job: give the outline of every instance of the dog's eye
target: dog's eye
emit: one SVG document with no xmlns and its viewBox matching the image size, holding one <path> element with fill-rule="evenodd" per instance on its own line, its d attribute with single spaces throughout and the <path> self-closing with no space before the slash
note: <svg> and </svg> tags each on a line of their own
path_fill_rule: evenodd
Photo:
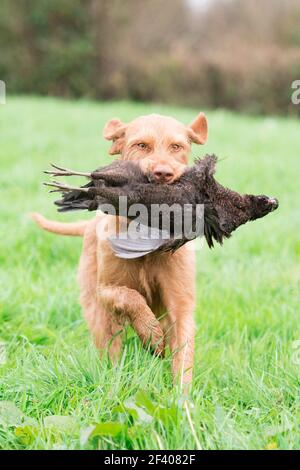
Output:
<svg viewBox="0 0 300 470">
<path fill-rule="evenodd" d="M 140 149 L 145 150 L 149 147 L 148 146 L 146 143 L 142 142 L 138 143 L 137 144 L 137 145 Z"/>
<path fill-rule="evenodd" d="M 173 152 L 174 151 L 176 152 L 182 149 L 182 146 L 178 144 L 174 143 L 175 144 L 171 144 L 171 148 Z"/>
</svg>

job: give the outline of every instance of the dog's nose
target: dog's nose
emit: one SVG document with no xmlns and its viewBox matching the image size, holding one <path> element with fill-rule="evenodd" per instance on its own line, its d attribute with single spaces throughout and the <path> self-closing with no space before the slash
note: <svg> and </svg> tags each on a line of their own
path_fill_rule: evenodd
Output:
<svg viewBox="0 0 300 470">
<path fill-rule="evenodd" d="M 172 180 L 174 176 L 174 173 L 172 169 L 167 165 L 159 164 L 154 168 L 153 173 L 156 180 L 156 181 L 161 182 L 168 182 Z"/>
</svg>

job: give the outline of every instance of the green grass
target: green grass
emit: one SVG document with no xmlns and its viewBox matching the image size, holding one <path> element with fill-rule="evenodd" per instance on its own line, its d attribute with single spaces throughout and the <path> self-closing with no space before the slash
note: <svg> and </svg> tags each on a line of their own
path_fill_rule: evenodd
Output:
<svg viewBox="0 0 300 470">
<path fill-rule="evenodd" d="M 42 188 L 42 171 L 52 162 L 80 169 L 91 168 L 110 161 L 107 155 L 108 143 L 103 141 L 101 131 L 107 119 L 117 116 L 127 121 L 140 114 L 158 112 L 171 115 L 187 123 L 193 119 L 198 110 L 127 103 L 68 102 L 51 99 L 8 97 L 7 104 L 0 107 L 1 223 L 0 248 L 0 340 L 5 343 L 6 360 L 2 357 L 0 372 L 0 448 L 11 449 L 95 448 L 120 449 L 196 449 L 198 440 L 204 449 L 225 449 L 300 448 L 300 363 L 296 340 L 300 339 L 299 283 L 300 275 L 300 255 L 299 214 L 300 130 L 299 121 L 290 119 L 248 117 L 222 111 L 208 112 L 210 138 L 208 146 L 193 149 L 194 157 L 209 150 L 226 159 L 218 164 L 218 179 L 224 184 L 243 192 L 264 193 L 279 197 L 280 209 L 266 218 L 240 228 L 223 246 L 210 251 L 205 248 L 198 251 L 197 309 L 195 313 L 197 329 L 194 381 L 188 404 L 196 435 L 192 431 L 179 390 L 173 388 L 170 375 L 170 356 L 161 361 L 143 350 L 137 337 L 129 330 L 120 363 L 113 367 L 107 359 L 99 360 L 80 312 L 76 271 L 82 240 L 56 236 L 40 231 L 27 216 L 28 211 L 36 210 L 49 217 L 67 221 L 79 219 L 80 215 L 58 215 L 46 190 Z M 79 441 L 80 432 L 95 422 L 99 436 Z M 120 413 L 126 406 L 138 410 Z M 118 427 L 107 424 L 105 429 L 100 423 L 120 423 Z M 53 415 L 70 418 L 46 418 Z"/>
</svg>

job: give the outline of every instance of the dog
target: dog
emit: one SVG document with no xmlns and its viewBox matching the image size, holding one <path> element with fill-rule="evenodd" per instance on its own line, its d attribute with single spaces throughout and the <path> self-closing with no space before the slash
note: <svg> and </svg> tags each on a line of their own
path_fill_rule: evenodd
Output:
<svg viewBox="0 0 300 470">
<path fill-rule="evenodd" d="M 78 270 L 78 280 L 80 288 L 80 303 L 95 343 L 101 352 L 107 348 L 112 361 L 119 357 L 122 344 L 124 325 L 128 321 L 132 324 L 144 344 L 150 343 L 157 354 L 163 354 L 167 341 L 172 354 L 172 371 L 174 383 L 179 383 L 183 386 L 188 386 L 192 380 L 195 328 L 193 314 L 195 303 L 195 252 L 190 241 L 173 254 L 161 253 L 133 260 L 120 259 L 115 256 L 108 241 L 108 237 L 117 235 L 121 222 L 119 217 L 99 213 L 90 221 L 67 224 L 48 220 L 36 212 L 32 216 L 44 230 L 63 235 L 83 236 L 83 247 Z M 113 155 L 120 155 L 120 159 L 136 162 L 144 173 L 151 173 L 157 183 L 170 184 L 179 179 L 187 167 L 192 142 L 201 145 L 206 143 L 208 135 L 208 125 L 205 113 L 200 113 L 189 127 L 171 117 L 153 114 L 139 117 L 127 124 L 117 119 L 110 120 L 104 127 L 103 136 L 112 143 L 109 153 Z"/>
</svg>

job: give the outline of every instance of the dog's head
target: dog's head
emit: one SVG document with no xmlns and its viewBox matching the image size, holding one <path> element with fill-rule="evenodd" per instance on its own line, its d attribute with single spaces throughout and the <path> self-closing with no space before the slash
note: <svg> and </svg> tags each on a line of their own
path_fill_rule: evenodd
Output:
<svg viewBox="0 0 300 470">
<path fill-rule="evenodd" d="M 157 182 L 166 183 L 171 183 L 180 177 L 188 164 L 188 156 L 190 152 L 192 143 L 203 144 L 207 141 L 208 129 L 206 117 L 203 113 L 200 113 L 190 126 L 186 126 L 173 118 L 165 116 L 153 114 L 139 117 L 127 124 L 117 119 L 112 119 L 106 124 L 103 134 L 106 139 L 113 142 L 109 152 L 111 155 L 120 154 L 122 159 L 134 161 L 138 162 L 145 173 L 150 172 Z"/>
</svg>

